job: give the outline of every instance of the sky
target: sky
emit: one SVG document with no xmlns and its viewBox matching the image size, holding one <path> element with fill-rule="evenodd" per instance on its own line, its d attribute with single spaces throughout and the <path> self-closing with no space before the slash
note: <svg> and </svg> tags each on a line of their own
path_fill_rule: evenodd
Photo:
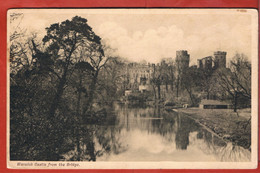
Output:
<svg viewBox="0 0 260 173">
<path fill-rule="evenodd" d="M 214 51 L 227 51 L 227 59 L 231 59 L 236 53 L 245 53 L 250 59 L 252 47 L 252 28 L 253 28 L 251 12 L 241 12 L 235 9 L 225 10 L 211 10 L 199 9 L 195 10 L 173 9 L 106 9 L 92 10 L 94 9 L 68 10 L 41 10 L 9 10 L 9 14 L 16 12 L 23 13 L 23 18 L 19 21 L 12 23 L 10 29 L 15 28 L 18 23 L 20 28 L 26 28 L 27 34 L 34 32 L 38 33 L 38 37 L 43 37 L 46 33 L 45 28 L 54 23 L 61 22 L 77 15 L 86 18 L 95 33 L 101 37 L 104 42 L 114 49 L 114 54 L 125 58 L 131 61 L 139 61 L 146 60 L 147 62 L 158 63 L 161 59 L 170 57 L 175 58 L 177 50 L 187 50 L 190 55 L 191 61 L 191 65 L 196 64 L 197 59 L 213 55 Z"/>
</svg>

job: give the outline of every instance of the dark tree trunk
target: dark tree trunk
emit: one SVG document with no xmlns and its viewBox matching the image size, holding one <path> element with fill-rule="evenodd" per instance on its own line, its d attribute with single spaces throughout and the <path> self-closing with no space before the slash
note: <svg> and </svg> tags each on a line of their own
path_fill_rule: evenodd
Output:
<svg viewBox="0 0 260 173">
<path fill-rule="evenodd" d="M 94 98 L 94 94 L 96 89 L 97 78 L 98 76 L 98 72 L 97 70 L 93 76 L 93 79 L 91 85 L 90 85 L 88 101 L 86 106 L 83 111 L 83 115 L 84 114 L 88 111 L 92 109 L 92 103 Z"/>
<path fill-rule="evenodd" d="M 154 100 L 156 101 L 157 98 L 156 93 L 156 89 L 154 85 L 152 85 L 154 94 Z"/>
<path fill-rule="evenodd" d="M 158 100 L 162 99 L 161 98 L 160 89 L 160 85 L 161 84 L 157 85 L 158 93 Z"/>
<path fill-rule="evenodd" d="M 171 90 L 172 92 L 174 88 L 173 85 L 173 81 L 171 84 Z"/>
<path fill-rule="evenodd" d="M 76 119 L 79 119 L 81 115 L 80 110 L 81 95 L 82 93 L 82 80 L 80 77 L 80 82 L 78 92 L 77 104 L 76 113 L 76 117 L 77 115 Z"/>
<path fill-rule="evenodd" d="M 210 94 L 208 90 L 207 91 L 207 99 L 210 99 Z"/>
<path fill-rule="evenodd" d="M 68 56 L 66 58 L 66 64 L 64 68 L 64 72 L 59 82 L 59 84 L 57 88 L 57 91 L 51 106 L 49 114 L 49 117 L 52 118 L 54 117 L 56 109 L 57 109 L 59 103 L 64 90 L 64 87 L 67 79 L 65 78 L 67 78 L 67 74 L 70 62 L 70 59 L 75 47 L 75 45 L 73 45 L 71 51 L 70 51 Z"/>
<path fill-rule="evenodd" d="M 80 106 L 81 99 L 82 87 L 82 73 L 80 73 L 80 80 L 78 90 L 78 96 L 77 101 L 76 116 L 74 122 L 75 134 L 74 134 L 76 138 L 77 155 L 77 161 L 80 161 L 80 153 L 81 155 L 80 146 L 80 138 L 79 129 L 80 125 L 79 122 L 81 121 Z"/>
<path fill-rule="evenodd" d="M 95 143 L 93 141 L 93 134 L 91 134 L 91 137 L 88 143 L 87 144 L 87 149 L 90 156 L 90 160 L 88 161 L 96 161 L 95 147 Z"/>
<path fill-rule="evenodd" d="M 58 83 L 57 91 L 51 105 L 49 113 L 49 117 L 52 118 L 54 117 L 55 113 L 56 110 L 60 101 L 60 99 L 63 93 L 65 84 L 66 82 L 66 73 L 65 71 L 61 79 L 60 80 L 59 85 Z"/>
<path fill-rule="evenodd" d="M 55 117 L 55 113 L 57 109 L 61 98 L 63 93 L 65 84 L 66 82 L 66 78 L 68 67 L 65 70 L 63 75 L 59 82 L 57 89 L 57 91 L 53 100 L 49 111 L 49 115 L 48 115 L 50 120 L 51 120 L 50 122 L 52 125 L 53 128 Z M 46 160 L 58 160 L 58 156 L 59 157 L 56 152 L 56 149 L 58 146 L 59 145 L 55 139 L 55 134 L 54 136 L 52 135 L 49 140 L 53 140 L 53 144 L 49 147 L 49 150 L 46 158 L 48 159 Z"/>
<path fill-rule="evenodd" d="M 176 96 L 178 99 L 179 93 L 179 79 L 177 79 L 176 88 Z"/>
<path fill-rule="evenodd" d="M 237 112 L 237 99 L 238 95 L 237 92 L 235 92 L 234 97 L 234 112 Z"/>
<path fill-rule="evenodd" d="M 195 105 L 192 94 L 192 89 L 190 89 L 186 86 L 185 85 L 186 90 L 188 93 L 193 106 Z"/>
</svg>

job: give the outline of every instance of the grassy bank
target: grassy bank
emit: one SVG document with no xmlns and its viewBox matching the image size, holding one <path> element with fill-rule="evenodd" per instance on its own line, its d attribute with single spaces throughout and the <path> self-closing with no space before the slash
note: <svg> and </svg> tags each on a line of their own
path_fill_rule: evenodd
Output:
<svg viewBox="0 0 260 173">
<path fill-rule="evenodd" d="M 249 109 L 244 109 L 240 110 L 236 113 L 231 110 L 227 109 L 205 109 L 193 108 L 189 108 L 187 109 L 178 109 L 179 112 L 184 113 L 197 121 L 211 130 L 219 136 L 225 140 L 232 142 L 247 149 L 250 149 L 251 145 L 251 110 Z"/>
</svg>

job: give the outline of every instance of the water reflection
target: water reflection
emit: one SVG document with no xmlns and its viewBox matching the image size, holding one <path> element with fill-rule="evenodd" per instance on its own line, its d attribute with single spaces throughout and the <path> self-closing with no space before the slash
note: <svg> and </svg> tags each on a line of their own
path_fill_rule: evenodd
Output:
<svg viewBox="0 0 260 173">
<path fill-rule="evenodd" d="M 232 161 L 250 161 L 251 154 L 250 151 L 238 146 L 225 142 L 202 127 L 190 118 L 172 111 L 167 111 L 157 108 L 141 108 L 122 106 L 116 105 L 114 109 L 110 114 L 104 123 L 97 125 L 85 125 L 80 137 L 80 160 L 99 161 Z M 72 155 L 79 155 L 75 146 L 75 150 L 68 154 L 64 155 L 65 160 L 73 160 Z"/>
</svg>

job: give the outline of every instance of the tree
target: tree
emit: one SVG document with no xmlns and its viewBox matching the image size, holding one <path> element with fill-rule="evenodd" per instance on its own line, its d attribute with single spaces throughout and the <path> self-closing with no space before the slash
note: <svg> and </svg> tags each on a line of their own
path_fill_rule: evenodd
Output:
<svg viewBox="0 0 260 173">
<path fill-rule="evenodd" d="M 234 108 L 234 112 L 236 112 L 239 105 L 240 106 L 244 106 L 248 107 L 251 103 L 251 64 L 247 59 L 247 57 L 243 54 L 236 54 L 230 62 L 229 68 L 227 70 L 226 68 L 218 69 L 216 72 L 217 80 L 218 84 L 224 92 L 226 95 L 232 102 Z"/>
<path fill-rule="evenodd" d="M 55 112 L 59 104 L 62 95 L 64 90 L 64 87 L 67 81 L 69 71 L 72 70 L 74 62 L 78 57 L 76 51 L 79 47 L 83 47 L 92 49 L 93 45 L 99 48 L 94 51 L 102 52 L 101 43 L 101 38 L 94 33 L 91 28 L 87 23 L 87 19 L 82 18 L 78 16 L 74 16 L 71 21 L 67 20 L 60 23 L 56 23 L 51 25 L 50 27 L 46 28 L 47 32 L 46 36 L 43 39 L 44 44 L 48 46 L 46 50 L 51 53 L 53 59 L 56 65 L 60 65 L 58 66 L 62 69 L 53 69 L 53 71 L 57 71 L 58 82 L 57 85 L 56 93 L 52 102 L 49 113 L 49 117 L 54 117 Z"/>
<path fill-rule="evenodd" d="M 13 13 L 11 14 L 10 15 L 10 19 L 11 29 L 10 38 L 9 38 L 11 42 L 15 40 L 24 36 L 25 30 L 21 28 L 20 29 L 20 24 L 23 18 L 23 13 Z"/>
<path fill-rule="evenodd" d="M 207 99 L 211 99 L 212 96 L 214 91 L 213 92 L 214 88 L 214 81 L 212 81 L 212 78 L 213 70 L 207 68 L 205 69 L 198 69 L 198 71 L 200 78 L 196 79 L 200 81 L 199 85 L 201 89 L 201 91 L 206 92 L 206 97 Z"/>
<path fill-rule="evenodd" d="M 124 95 L 124 93 L 126 86 L 126 82 L 125 80 L 127 75 L 125 72 L 126 67 L 126 63 L 122 58 L 118 57 L 109 57 L 109 60 L 102 70 L 100 71 L 99 78 L 97 86 L 98 94 L 102 99 L 100 98 L 100 101 L 108 102 L 112 102 L 114 100 L 112 100 Z"/>
<path fill-rule="evenodd" d="M 63 99 L 68 101 L 68 105 L 66 106 L 71 106 L 74 101 L 75 105 L 75 107 L 73 104 L 74 110 L 72 107 L 72 113 L 73 131 L 77 152 L 77 156 L 76 154 L 75 160 L 79 161 L 80 159 L 81 148 L 80 145 L 80 136 L 79 134 L 81 130 L 81 126 L 80 125 L 82 122 L 82 108 L 84 104 L 84 98 L 88 96 L 88 87 L 87 87 L 91 77 L 90 73 L 91 74 L 94 70 L 94 69 L 89 63 L 84 60 L 84 57 L 82 51 L 80 51 L 79 56 L 76 61 L 74 70 L 72 70 L 70 77 L 68 80 L 66 90 L 65 88 Z"/>
<path fill-rule="evenodd" d="M 49 81 L 47 77 L 49 74 L 44 68 L 49 63 L 47 54 L 42 53 L 35 56 L 34 47 L 40 47 L 37 41 L 37 34 L 32 34 L 28 37 L 25 33 L 25 29 L 20 29 L 19 24 L 22 20 L 23 14 L 11 14 L 11 25 L 18 21 L 18 24 L 11 30 L 10 41 L 10 115 L 10 158 L 13 160 L 34 160 L 37 158 L 44 158 L 46 149 L 42 146 L 48 147 L 44 138 L 47 134 L 51 134 L 45 129 L 49 129 L 50 125 L 49 121 L 45 119 L 46 111 L 49 107 L 48 101 L 51 97 L 51 92 L 47 92 L 53 87 L 45 84 Z M 45 61 L 41 60 L 45 59 Z"/>
<path fill-rule="evenodd" d="M 26 30 L 21 28 L 20 24 L 23 18 L 23 14 L 21 13 L 13 13 L 11 14 L 10 15 L 10 35 L 9 40 L 10 44 L 9 59 L 10 63 L 11 83 L 13 80 L 12 78 L 14 74 L 15 74 L 21 69 L 24 67 L 28 68 L 33 64 L 32 61 L 32 51 L 30 42 L 31 40 L 36 38 L 36 34 L 32 34 L 32 36 L 27 39 L 25 37 Z"/>
<path fill-rule="evenodd" d="M 197 101 L 194 95 L 194 92 L 196 89 L 200 84 L 200 76 L 198 72 L 197 68 L 190 67 L 183 73 L 182 78 L 181 86 L 185 89 L 185 90 L 188 94 L 192 105 L 195 106 L 197 103 Z"/>
<path fill-rule="evenodd" d="M 88 100 L 83 110 L 83 114 L 86 114 L 87 111 L 91 111 L 92 107 L 92 103 L 95 95 L 96 89 L 96 85 L 98 81 L 98 76 L 101 69 L 104 68 L 104 67 L 109 60 L 110 58 L 106 56 L 104 52 L 107 51 L 107 52 L 109 51 L 109 47 L 107 47 L 104 45 L 98 44 L 94 42 L 95 43 L 91 43 L 89 48 L 87 49 L 84 48 L 84 56 L 88 58 L 89 58 L 89 63 L 93 68 L 94 69 L 92 75 L 92 80 L 90 84 L 89 89 Z"/>
<path fill-rule="evenodd" d="M 153 67 L 153 71 L 151 77 L 151 83 L 154 91 L 154 95 L 155 99 L 157 99 L 156 96 L 158 96 L 159 101 L 160 100 L 162 96 L 161 91 L 161 86 L 164 85 L 165 85 L 165 91 L 168 92 L 169 90 L 168 86 L 170 85 L 171 86 L 171 90 L 173 90 L 174 74 L 174 68 L 172 63 L 166 63 L 165 60 L 162 60 L 161 63 Z M 157 91 L 157 94 L 156 93 Z"/>
<path fill-rule="evenodd" d="M 170 64 L 168 71 L 169 69 L 168 74 L 169 72 L 169 80 L 171 88 L 171 91 L 175 90 L 174 89 L 175 75 L 174 71 L 175 73 L 175 69 L 173 65 L 174 64 Z"/>
<path fill-rule="evenodd" d="M 101 38 L 96 35 L 88 25 L 86 19 L 77 16 L 69 20 L 54 24 L 47 28 L 47 33 L 43 39 L 43 44 L 37 40 L 36 36 L 19 39 L 15 40 L 15 48 L 10 53 L 10 57 L 14 66 L 11 66 L 12 75 L 11 86 L 10 131 L 11 131 L 10 142 L 11 160 L 60 160 L 63 154 L 77 147 L 77 156 L 74 160 L 80 160 L 82 151 L 81 145 L 82 139 L 81 134 L 84 130 L 81 125 L 83 115 L 90 115 L 87 120 L 92 121 L 87 123 L 96 123 L 103 118 L 100 112 L 96 115 L 96 110 L 90 111 L 95 100 L 102 99 L 97 97 L 96 93 L 103 90 L 99 83 L 105 83 L 105 79 L 100 78 L 99 74 L 106 65 L 110 58 L 105 55 L 106 47 L 101 44 Z M 93 139 L 92 131 L 94 130 L 91 126 L 85 134 L 87 139 Z M 87 149 L 90 151 L 94 143 L 90 141 Z M 93 153 L 89 152 L 92 160 L 94 160 Z M 94 120 L 92 115 L 96 116 Z"/>
<path fill-rule="evenodd" d="M 240 92 L 245 98 L 247 98 L 251 99 L 251 63 L 249 62 L 247 57 L 243 54 L 239 54 L 237 53 L 234 58 L 230 61 L 230 69 L 234 76 L 235 83 L 237 84 Z"/>
<path fill-rule="evenodd" d="M 166 63 L 163 59 L 163 62 L 162 60 L 160 65 L 161 71 L 161 80 L 163 85 L 164 83 L 165 87 L 166 92 L 168 92 L 168 85 L 172 83 L 171 78 L 172 80 L 171 71 L 170 64 Z"/>
<path fill-rule="evenodd" d="M 162 69 L 160 65 L 156 65 L 158 66 L 154 66 L 153 72 L 151 78 L 151 84 L 153 85 L 154 91 L 155 99 L 157 99 L 156 96 L 156 89 L 154 88 L 157 88 L 157 93 L 158 99 L 160 102 L 161 96 L 161 91 L 162 77 L 161 79 L 162 75 Z"/>
<path fill-rule="evenodd" d="M 101 45 L 99 37 L 95 35 L 91 28 L 86 24 L 87 20 L 76 16 L 71 21 L 67 20 L 61 23 L 54 24 L 47 28 L 47 34 L 43 40 L 45 47 L 40 49 L 41 44 L 36 42 L 34 38 L 28 40 L 25 45 L 19 39 L 18 45 L 21 45 L 12 58 L 12 60 L 17 59 L 20 65 L 16 67 L 11 68 L 15 70 L 14 77 L 16 86 L 11 87 L 12 116 L 11 128 L 13 135 L 12 134 L 11 150 L 17 150 L 11 153 L 19 155 L 12 155 L 12 158 L 34 159 L 37 156 L 43 160 L 58 160 L 61 153 L 66 151 L 63 147 L 59 147 L 58 143 L 64 143 L 65 138 L 69 138 L 66 133 L 72 129 L 67 126 L 68 121 L 67 117 L 72 111 L 66 99 L 61 99 L 65 89 L 69 85 L 69 80 L 76 68 L 81 72 L 82 68 L 93 71 L 93 67 L 88 63 L 79 61 L 80 57 L 78 50 L 83 47 L 86 49 L 93 43 Z M 82 88 L 78 88 L 78 106 L 75 108 L 78 116 L 79 110 Z M 15 133 L 16 126 L 25 130 L 26 134 Z M 16 104 L 19 99 L 24 99 L 25 106 L 21 106 Z M 38 130 L 34 128 L 28 128 L 28 124 L 38 124 Z M 19 113 L 21 118 L 19 123 L 23 126 L 17 126 L 16 120 Z M 32 148 L 32 154 L 23 147 Z M 17 141 L 21 142 L 21 147 L 17 147 Z M 26 117 L 23 115 L 29 115 L 34 117 Z M 44 141 L 39 135 L 45 137 Z M 79 80 L 83 79 L 81 74 Z M 59 108 L 59 113 L 55 111 Z M 21 141 L 17 136 L 21 136 Z M 26 142 L 30 138 L 30 143 Z M 44 148 L 38 148 L 44 146 Z M 20 109 L 25 109 L 24 111 Z"/>
</svg>

